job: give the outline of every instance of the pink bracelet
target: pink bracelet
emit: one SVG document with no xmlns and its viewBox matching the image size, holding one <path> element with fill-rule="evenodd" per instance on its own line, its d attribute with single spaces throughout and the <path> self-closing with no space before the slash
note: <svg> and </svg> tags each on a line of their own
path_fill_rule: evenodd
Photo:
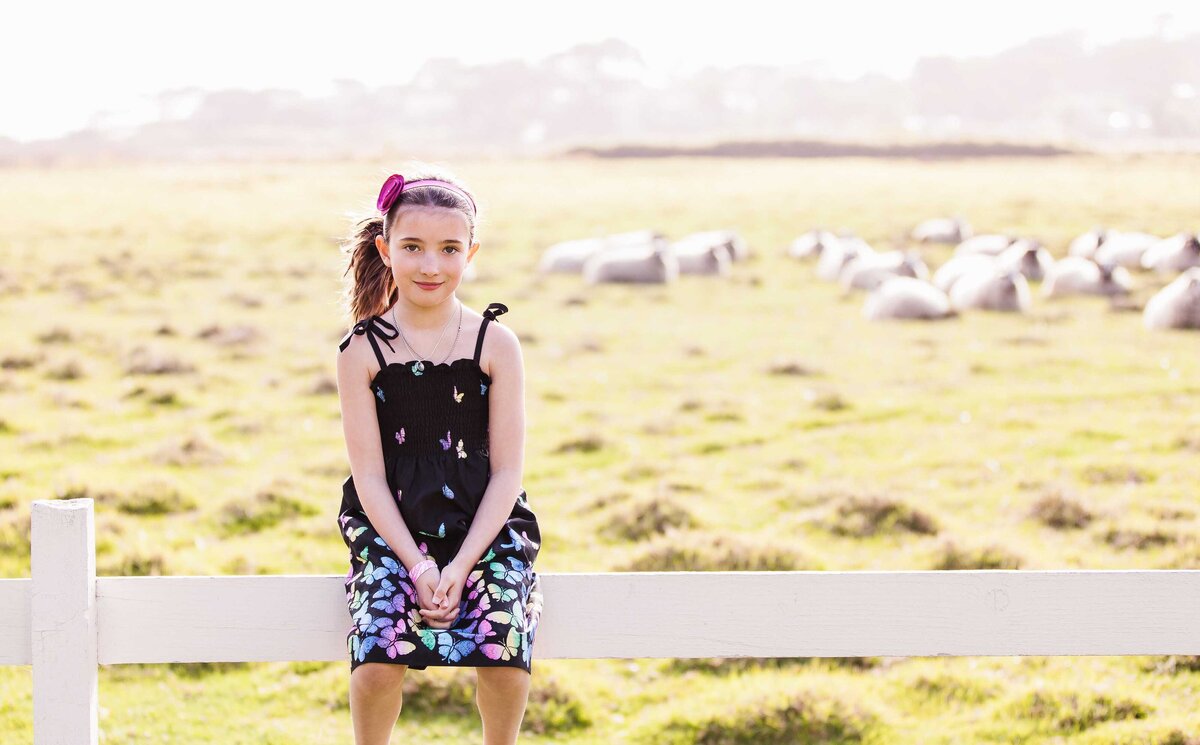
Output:
<svg viewBox="0 0 1200 745">
<path fill-rule="evenodd" d="M 436 562 L 432 559 L 426 559 L 417 563 L 409 572 L 410 578 L 414 581 L 419 578 L 419 576 L 427 570 L 436 567 Z"/>
</svg>

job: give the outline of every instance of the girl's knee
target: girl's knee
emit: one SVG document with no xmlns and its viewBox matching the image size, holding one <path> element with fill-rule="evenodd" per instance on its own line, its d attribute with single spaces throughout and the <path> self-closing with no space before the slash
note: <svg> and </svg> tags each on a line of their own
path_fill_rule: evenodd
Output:
<svg viewBox="0 0 1200 745">
<path fill-rule="evenodd" d="M 515 687 L 528 685 L 531 677 L 530 673 L 520 668 L 508 667 L 478 667 L 477 672 L 477 682 L 490 687 L 500 686 L 505 687 Z"/>
<path fill-rule="evenodd" d="M 402 685 L 408 666 L 403 664 L 377 663 L 364 663 L 358 666 L 352 673 L 352 683 L 372 689 L 389 688 L 397 688 Z"/>
</svg>

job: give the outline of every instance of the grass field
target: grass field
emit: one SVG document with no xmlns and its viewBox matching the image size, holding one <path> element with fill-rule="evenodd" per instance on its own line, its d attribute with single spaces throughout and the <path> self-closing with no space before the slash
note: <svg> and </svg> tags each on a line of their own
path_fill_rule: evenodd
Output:
<svg viewBox="0 0 1200 745">
<path fill-rule="evenodd" d="M 1036 302 L 1026 316 L 976 313 L 937 323 L 872 323 L 861 318 L 862 295 L 847 296 L 781 251 L 794 236 L 814 226 L 851 229 L 883 249 L 921 218 L 960 213 L 981 232 L 1008 231 L 1038 237 L 1059 257 L 1071 237 L 1097 224 L 1164 234 L 1200 229 L 1199 157 L 1143 157 L 968 161 L 780 160 L 483 161 L 454 163 L 485 209 L 477 278 L 458 293 L 476 311 L 497 300 L 511 308 L 501 320 L 522 338 L 527 375 L 526 490 L 543 532 L 539 572 L 659 569 L 1200 568 L 1196 484 L 1200 482 L 1200 332 L 1147 332 L 1139 315 L 1096 298 Z M 336 345 L 350 323 L 336 307 L 342 268 L 335 241 L 348 228 L 347 212 L 368 210 L 391 163 L 148 166 L 5 171 L 0 186 L 0 576 L 27 577 L 29 501 L 90 495 L 96 499 L 99 574 L 345 574 L 348 558 L 335 521 L 347 464 L 333 379 Z M 1200 734 L 1200 658 L 980 658 L 953 659 L 538 661 L 522 742 L 1182 743 Z M 100 671 L 103 742 L 350 743 L 347 663 L 109 666 Z M 671 286 L 585 286 L 577 276 L 536 276 L 539 252 L 555 240 L 650 227 L 670 235 L 723 226 L 739 230 L 757 254 L 726 279 L 687 277 Z M 396 741 L 470 742 L 479 727 L 471 671 L 410 672 Z M 0 667 L 0 742 L 31 742 L 31 670 Z M 1165 281 L 1139 274 L 1135 305 Z M 950 255 L 945 248 L 925 251 L 931 266 Z"/>
</svg>

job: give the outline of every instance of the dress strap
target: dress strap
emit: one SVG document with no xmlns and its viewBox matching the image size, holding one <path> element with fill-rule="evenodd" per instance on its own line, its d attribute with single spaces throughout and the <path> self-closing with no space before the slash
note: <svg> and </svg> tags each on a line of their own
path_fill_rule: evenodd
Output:
<svg viewBox="0 0 1200 745">
<path fill-rule="evenodd" d="M 366 335 L 372 347 L 382 369 L 387 364 L 375 337 L 383 340 L 394 353 L 390 340 L 398 337 L 398 331 L 394 326 L 376 315 L 356 323 L 339 344 L 339 350 L 344 351 L 349 344 L 353 335 Z"/>
<path fill-rule="evenodd" d="M 484 319 L 479 330 L 474 356 L 474 362 L 478 365 L 480 361 L 480 357 L 485 333 L 489 321 L 496 320 L 496 317 L 508 311 L 508 307 L 501 303 L 492 302 L 482 314 Z"/>
</svg>

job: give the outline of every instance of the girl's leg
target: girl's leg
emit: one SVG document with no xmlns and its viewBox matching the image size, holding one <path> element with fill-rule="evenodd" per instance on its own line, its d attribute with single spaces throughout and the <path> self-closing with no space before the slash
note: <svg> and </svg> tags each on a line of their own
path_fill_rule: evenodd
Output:
<svg viewBox="0 0 1200 745">
<path fill-rule="evenodd" d="M 531 679 L 531 674 L 522 669 L 510 667 L 478 667 L 477 672 L 477 702 L 483 723 L 484 745 L 512 745 L 516 743 L 520 726 L 526 707 Z"/>
<path fill-rule="evenodd" d="M 401 688 L 408 665 L 385 663 L 363 663 L 355 668 L 351 675 L 350 688 L 350 706 L 356 745 L 387 745 L 402 708 L 403 693 Z"/>
</svg>

